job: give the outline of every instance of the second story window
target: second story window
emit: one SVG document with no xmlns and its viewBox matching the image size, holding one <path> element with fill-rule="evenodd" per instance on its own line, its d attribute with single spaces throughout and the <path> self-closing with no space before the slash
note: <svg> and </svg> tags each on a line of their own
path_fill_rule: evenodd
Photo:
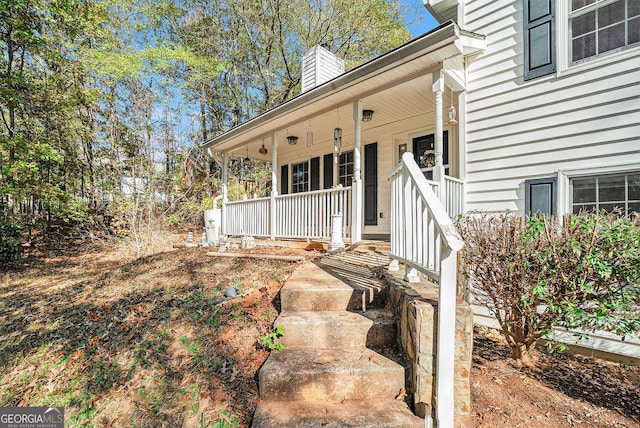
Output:
<svg viewBox="0 0 640 428">
<path fill-rule="evenodd" d="M 575 62 L 626 46 L 640 42 L 640 1 L 636 0 L 564 0 L 572 2 L 569 14 L 569 21 L 571 61 Z"/>
</svg>

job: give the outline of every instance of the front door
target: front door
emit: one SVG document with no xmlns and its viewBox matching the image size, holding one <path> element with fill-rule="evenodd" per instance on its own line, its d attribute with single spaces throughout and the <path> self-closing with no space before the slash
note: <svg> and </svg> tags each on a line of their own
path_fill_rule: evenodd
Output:
<svg viewBox="0 0 640 428">
<path fill-rule="evenodd" d="M 433 166 L 435 166 L 435 141 L 434 134 L 424 135 L 413 139 L 413 148 L 414 158 L 425 176 L 429 180 L 433 180 Z M 445 175 L 449 175 L 449 156 L 448 131 L 443 131 L 443 163 L 445 170 Z"/>
</svg>

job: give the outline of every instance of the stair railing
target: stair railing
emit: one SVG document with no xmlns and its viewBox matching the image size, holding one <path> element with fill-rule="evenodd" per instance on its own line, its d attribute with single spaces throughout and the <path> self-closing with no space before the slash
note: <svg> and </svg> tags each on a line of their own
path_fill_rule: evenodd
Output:
<svg viewBox="0 0 640 428">
<path fill-rule="evenodd" d="M 404 264 L 409 278 L 417 278 L 416 270 L 424 274 L 439 285 L 439 292 L 437 338 L 437 361 L 435 377 L 436 386 L 435 397 L 436 419 L 437 427 L 454 427 L 454 375 L 457 265 L 457 252 L 463 248 L 464 244 L 444 207 L 415 162 L 411 153 L 405 153 L 400 163 L 389 176 L 392 183 L 391 240 L 391 249 L 390 258 Z"/>
</svg>

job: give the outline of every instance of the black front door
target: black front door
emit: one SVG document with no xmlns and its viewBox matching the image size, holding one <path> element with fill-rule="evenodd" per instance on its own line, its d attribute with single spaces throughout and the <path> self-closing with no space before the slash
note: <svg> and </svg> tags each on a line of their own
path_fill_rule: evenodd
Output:
<svg viewBox="0 0 640 428">
<path fill-rule="evenodd" d="M 414 159 L 428 180 L 433 180 L 433 174 L 432 170 L 435 163 L 435 143 L 434 134 L 424 135 L 413 139 L 413 147 Z M 445 174 L 449 175 L 449 160 L 448 131 L 443 131 L 443 164 L 445 167 Z"/>
</svg>

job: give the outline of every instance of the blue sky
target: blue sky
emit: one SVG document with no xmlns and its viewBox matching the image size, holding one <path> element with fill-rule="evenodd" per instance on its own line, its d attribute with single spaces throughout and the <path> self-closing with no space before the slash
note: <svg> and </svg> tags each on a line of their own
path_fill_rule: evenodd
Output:
<svg viewBox="0 0 640 428">
<path fill-rule="evenodd" d="M 404 16 L 406 25 L 414 38 L 432 29 L 437 26 L 437 21 L 432 17 L 424 6 L 422 0 L 401 0 L 401 4 L 405 12 Z"/>
</svg>

